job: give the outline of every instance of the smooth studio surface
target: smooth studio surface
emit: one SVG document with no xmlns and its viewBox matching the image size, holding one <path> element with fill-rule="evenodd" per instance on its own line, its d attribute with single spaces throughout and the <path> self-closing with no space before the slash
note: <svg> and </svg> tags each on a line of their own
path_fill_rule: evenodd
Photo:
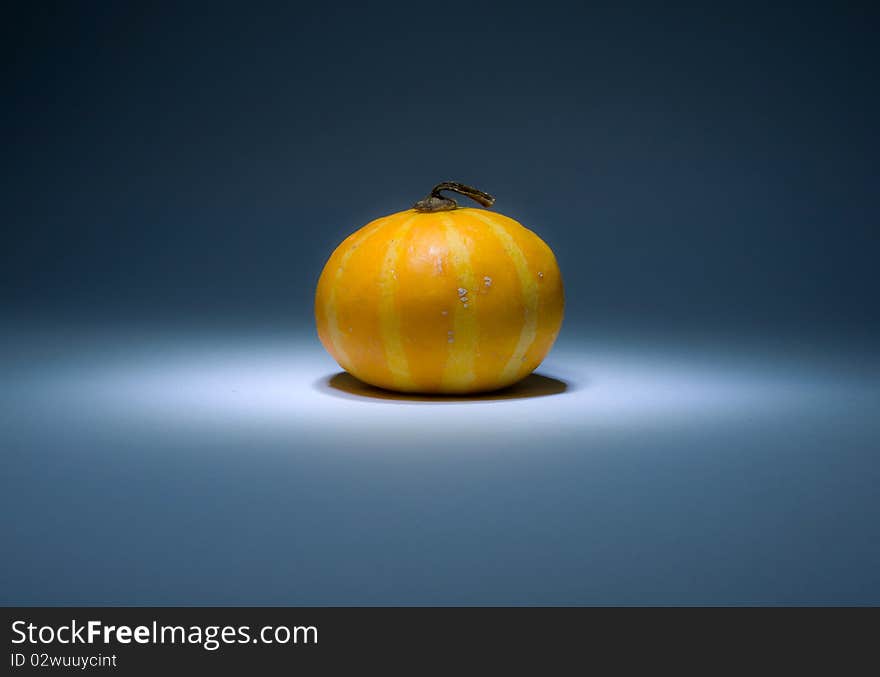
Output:
<svg viewBox="0 0 880 677">
<path fill-rule="evenodd" d="M 566 336 L 537 374 L 515 389 L 471 399 L 402 397 L 365 387 L 342 373 L 311 336 L 280 333 L 81 331 L 45 329 L 6 331 L 3 346 L 4 467 L 0 500 L 4 539 L 0 599 L 3 603 L 100 604 L 321 604 L 880 603 L 876 442 L 880 432 L 877 360 L 855 350 L 794 350 L 795 345 L 758 346 L 654 339 L 627 343 Z"/>
</svg>

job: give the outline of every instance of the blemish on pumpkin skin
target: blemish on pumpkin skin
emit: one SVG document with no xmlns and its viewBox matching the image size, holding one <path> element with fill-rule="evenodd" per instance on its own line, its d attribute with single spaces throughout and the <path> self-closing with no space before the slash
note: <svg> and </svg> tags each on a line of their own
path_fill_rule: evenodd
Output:
<svg viewBox="0 0 880 677">
<path fill-rule="evenodd" d="M 538 277 L 539 279 L 543 279 L 544 275 L 543 272 L 539 271 L 538 273 Z"/>
</svg>

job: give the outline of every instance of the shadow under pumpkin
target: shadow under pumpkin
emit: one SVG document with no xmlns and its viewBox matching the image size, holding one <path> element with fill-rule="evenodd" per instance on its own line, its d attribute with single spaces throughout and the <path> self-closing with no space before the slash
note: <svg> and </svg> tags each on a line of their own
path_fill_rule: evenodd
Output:
<svg viewBox="0 0 880 677">
<path fill-rule="evenodd" d="M 515 384 L 495 391 L 469 395 L 435 395 L 395 392 L 370 385 L 343 371 L 321 379 L 315 385 L 316 389 L 332 395 L 349 399 L 367 399 L 396 402 L 434 402 L 438 403 L 524 399 L 562 394 L 571 389 L 571 385 L 565 381 L 555 378 L 534 373 Z"/>
</svg>

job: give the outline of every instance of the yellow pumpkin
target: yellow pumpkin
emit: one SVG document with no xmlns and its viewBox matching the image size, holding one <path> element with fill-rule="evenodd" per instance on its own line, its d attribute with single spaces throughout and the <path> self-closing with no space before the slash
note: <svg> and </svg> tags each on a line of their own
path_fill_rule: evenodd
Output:
<svg viewBox="0 0 880 677">
<path fill-rule="evenodd" d="M 495 202 L 491 196 L 458 183 L 440 183 L 430 194 L 411 209 L 378 218 L 346 238 L 331 255 L 320 276 L 314 301 L 317 331 L 322 344 L 342 368 L 366 383 L 395 391 L 446 394 L 461 394 L 495 390 L 515 383 L 531 373 L 541 363 L 554 343 L 562 324 L 564 301 L 562 279 L 553 251 L 534 233 L 509 217 L 483 209 L 459 207 L 455 201 L 440 194 L 444 189 L 459 192 L 487 207 Z"/>
</svg>

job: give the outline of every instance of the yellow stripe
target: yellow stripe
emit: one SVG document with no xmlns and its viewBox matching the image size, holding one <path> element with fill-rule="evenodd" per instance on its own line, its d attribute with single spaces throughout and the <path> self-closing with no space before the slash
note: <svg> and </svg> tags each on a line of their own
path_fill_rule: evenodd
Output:
<svg viewBox="0 0 880 677">
<path fill-rule="evenodd" d="M 327 326 L 330 340 L 334 347 L 340 362 L 344 368 L 348 369 L 350 360 L 342 345 L 343 334 L 339 328 L 338 323 L 336 304 L 336 289 L 340 285 L 347 263 L 355 251 L 360 246 L 383 225 L 387 222 L 388 217 L 384 217 L 375 221 L 368 227 L 351 243 L 347 247 L 340 260 L 335 273 L 334 280 L 331 284 L 324 308 L 327 321 Z"/>
<path fill-rule="evenodd" d="M 396 231 L 391 239 L 383 261 L 379 281 L 379 315 L 382 339 L 387 363 L 396 387 L 404 389 L 412 389 L 413 385 L 401 337 L 400 324 L 400 315 L 395 307 L 395 293 L 397 285 L 397 266 L 400 255 L 401 243 L 416 217 L 412 217 L 403 223 Z"/>
<path fill-rule="evenodd" d="M 520 281 L 525 305 L 524 312 L 524 323 L 516 346 L 513 353 L 502 371 L 501 378 L 506 381 L 511 381 L 516 378 L 522 368 L 525 355 L 535 341 L 537 330 L 537 313 L 539 298 L 537 281 L 530 273 L 527 261 L 522 251 L 506 228 L 488 217 L 476 212 L 474 216 L 489 226 L 500 241 L 506 253 L 511 257 Z"/>
<path fill-rule="evenodd" d="M 467 246 L 451 219 L 447 217 L 444 221 L 444 226 L 451 265 L 457 281 L 458 288 L 450 292 L 457 294 L 453 314 L 453 334 L 448 357 L 443 376 L 443 385 L 448 388 L 463 388 L 471 384 L 475 378 L 474 369 L 478 336 L 478 324 L 474 304 L 477 288 Z M 467 292 L 463 295 L 459 293 L 461 289 Z"/>
</svg>

